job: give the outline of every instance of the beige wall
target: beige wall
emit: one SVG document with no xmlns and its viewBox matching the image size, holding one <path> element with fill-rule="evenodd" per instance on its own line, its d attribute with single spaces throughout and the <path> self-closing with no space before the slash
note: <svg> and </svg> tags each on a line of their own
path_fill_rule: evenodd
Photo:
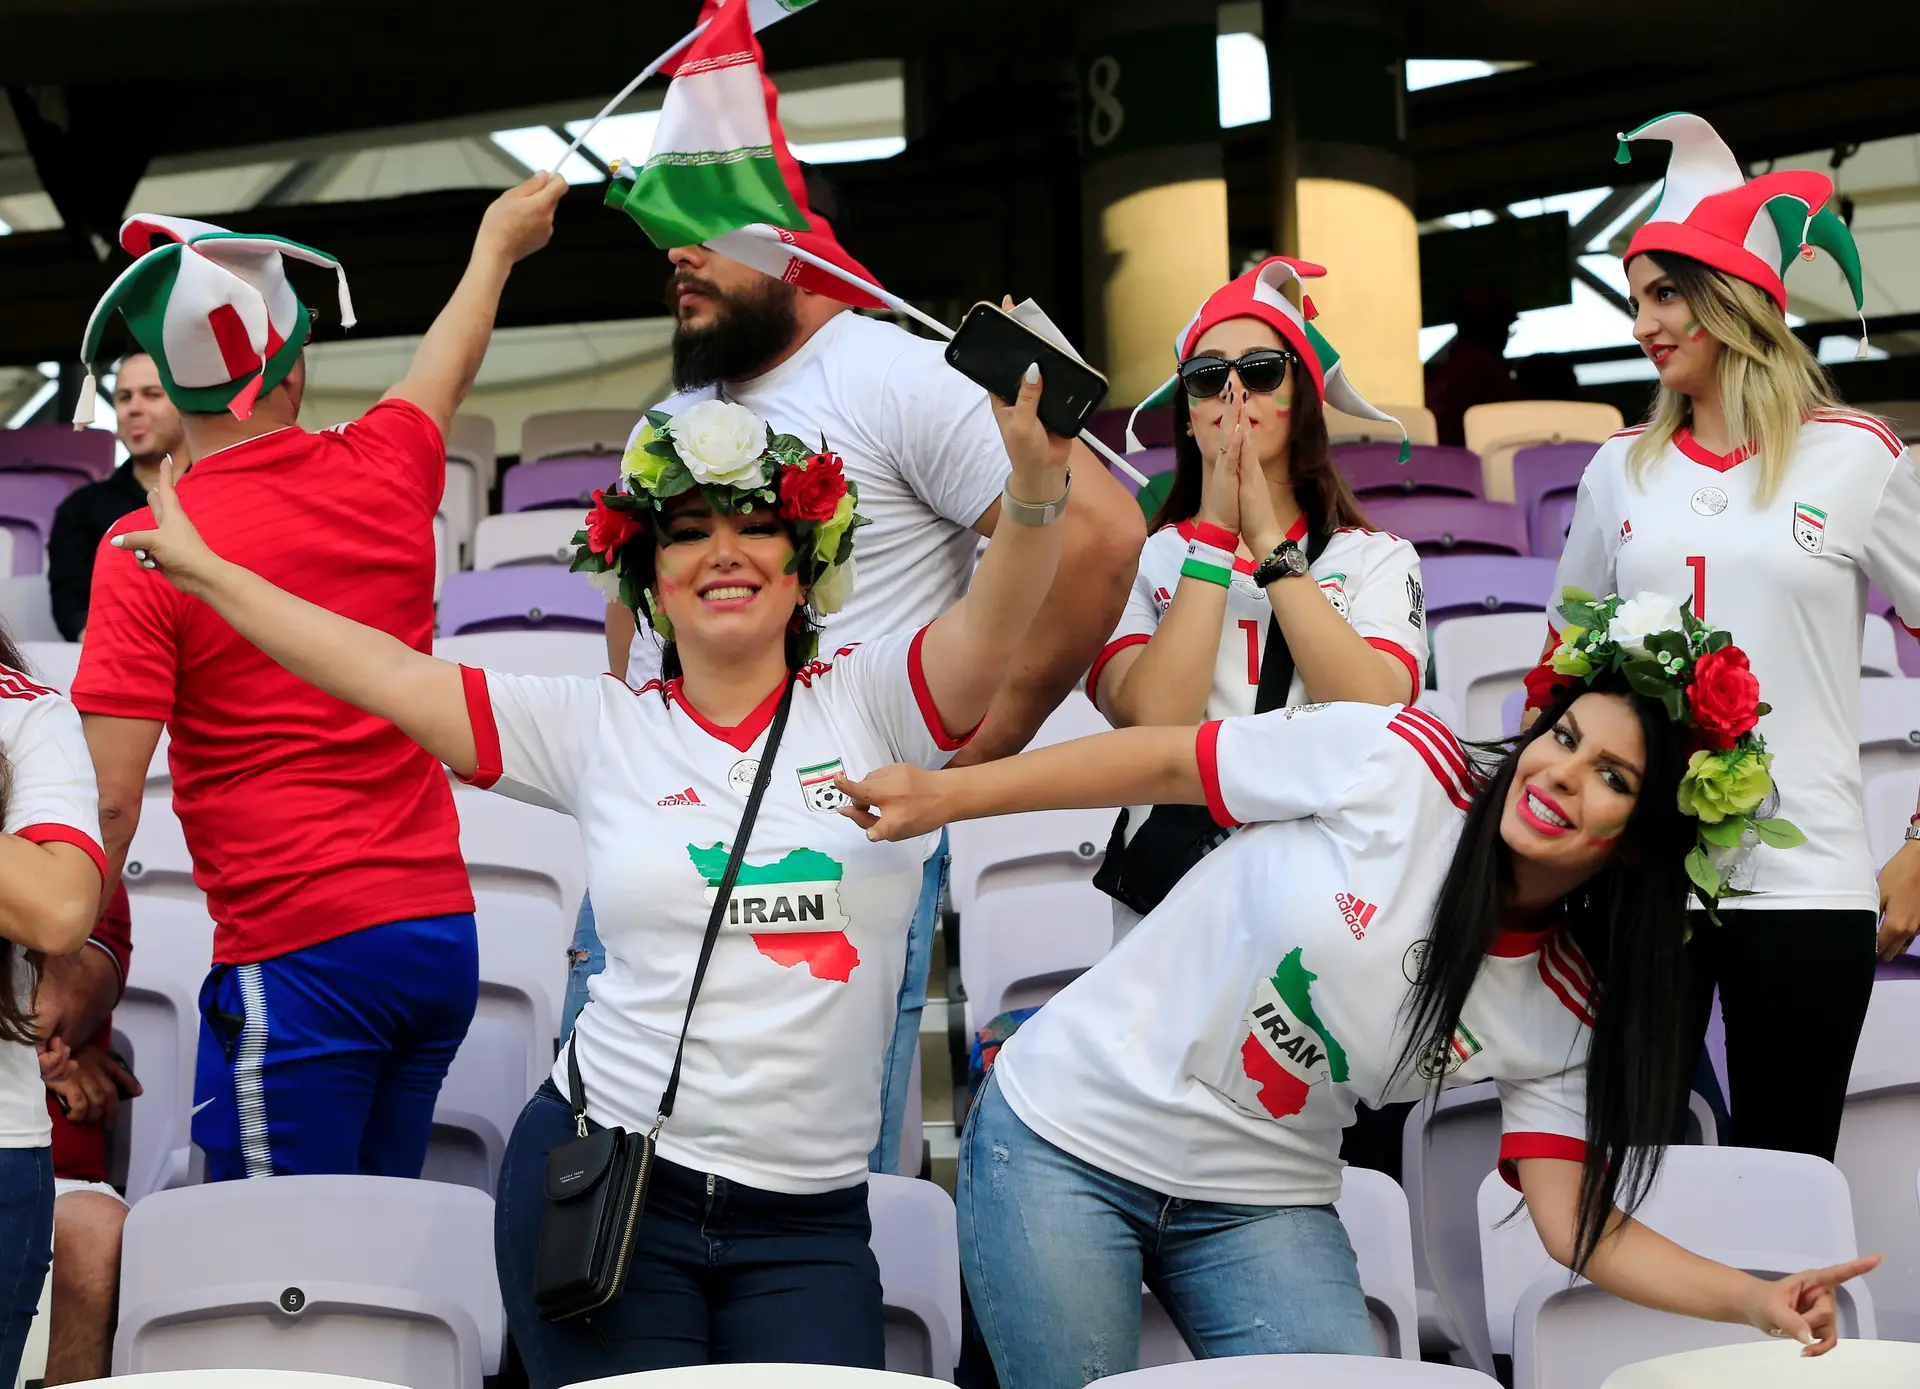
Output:
<svg viewBox="0 0 1920 1389">
<path fill-rule="evenodd" d="M 1319 312 L 1314 324 L 1339 351 L 1348 379 L 1369 401 L 1424 405 L 1423 373 L 1417 344 L 1421 315 L 1417 227 L 1411 210 L 1392 195 L 1367 185 L 1333 179 L 1302 178 L 1297 182 L 1301 258 L 1327 268 L 1326 279 L 1306 286 Z"/>
<path fill-rule="evenodd" d="M 1116 200 L 1100 213 L 1101 241 L 1115 268 L 1101 291 L 1106 336 L 1100 350 L 1110 379 L 1109 405 L 1133 405 L 1165 381 L 1174 368 L 1174 339 L 1207 297 L 1229 279 L 1226 187 L 1223 179 L 1207 178 L 1152 187 Z"/>
</svg>

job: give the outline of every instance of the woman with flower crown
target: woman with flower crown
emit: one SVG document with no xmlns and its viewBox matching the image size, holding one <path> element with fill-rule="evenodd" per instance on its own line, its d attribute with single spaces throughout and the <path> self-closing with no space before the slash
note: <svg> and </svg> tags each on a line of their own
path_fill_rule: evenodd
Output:
<svg viewBox="0 0 1920 1389">
<path fill-rule="evenodd" d="M 1012 405 L 993 402 L 1011 464 L 999 526 L 960 602 L 921 631 L 816 653 L 815 616 L 837 609 L 854 583 L 859 497 L 830 448 L 775 434 L 745 407 L 715 400 L 649 419 L 653 438 L 629 453 L 616 489 L 596 496 L 575 560 L 667 639 L 663 678 L 635 691 L 620 681 L 518 677 L 454 666 L 293 597 L 208 551 L 164 478 L 153 496 L 156 527 L 123 542 L 295 674 L 397 725 L 466 780 L 576 817 L 608 960 L 552 1077 L 528 1103 L 509 1142 L 497 1196 L 497 1259 L 511 1330 L 535 1387 L 689 1363 L 778 1361 L 883 1366 L 881 1294 L 866 1205 L 867 1160 L 879 1123 L 880 1077 L 926 845 L 874 842 L 841 815 L 835 777 L 901 761 L 938 768 L 976 727 L 1054 578 L 1069 445 L 1037 423 L 1037 366 Z M 553 1151 L 605 1127 L 658 1137 L 649 1186 L 621 1290 L 584 1316 L 545 1321 L 534 1296 Z M 707 957 L 708 922 L 736 853 L 737 874 Z M 755 792 L 761 797 L 742 852 L 736 835 Z"/>
<path fill-rule="evenodd" d="M 1661 1163 L 1681 1061 L 1681 999 L 1664 987 L 1683 961 L 1690 893 L 1711 909 L 1718 881 L 1698 859 L 1749 829 L 1782 846 L 1798 838 L 1792 825 L 1757 817 L 1771 788 L 1765 744 L 1749 725 L 1710 768 L 1688 759 L 1689 745 L 1715 716 L 1702 672 L 1739 656 L 1728 635 L 1680 615 L 1663 631 L 1633 621 L 1653 603 L 1567 591 L 1559 679 L 1541 718 L 1500 756 L 1464 747 L 1421 709 L 1348 703 L 1298 706 L 1181 729 L 1136 727 L 962 770 L 892 767 L 844 785 L 853 818 L 877 838 L 913 837 L 956 818 L 1144 802 L 1205 805 L 1230 834 L 1102 961 L 1051 1001 L 1002 1048 L 962 1138 L 959 1197 L 962 1264 L 975 1310 L 1005 1389 L 1070 1389 L 1137 1364 L 1141 1281 L 1154 1290 L 1197 1357 L 1293 1352 L 1372 1354 L 1375 1346 L 1353 1252 L 1333 1205 L 1341 1190 L 1340 1137 L 1356 1110 L 1490 1078 L 1499 1084 L 1503 1117 L 1499 1170 L 1521 1193 L 1548 1252 L 1607 1291 L 1673 1313 L 1753 1325 L 1822 1353 L 1834 1344 L 1834 1286 L 1875 1266 L 1875 1257 L 1770 1282 L 1692 1254 L 1630 1218 Z"/>
</svg>

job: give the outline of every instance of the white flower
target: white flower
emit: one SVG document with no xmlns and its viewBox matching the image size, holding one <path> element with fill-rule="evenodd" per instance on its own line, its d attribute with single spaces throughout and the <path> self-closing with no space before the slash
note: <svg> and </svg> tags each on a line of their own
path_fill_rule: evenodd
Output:
<svg viewBox="0 0 1920 1389">
<path fill-rule="evenodd" d="M 842 563 L 829 567 L 813 585 L 809 598 L 811 606 L 822 616 L 839 612 L 850 596 L 857 581 L 857 573 L 854 559 L 850 557 Z"/>
<path fill-rule="evenodd" d="M 750 410 L 733 402 L 706 400 L 689 407 L 672 419 L 672 433 L 676 451 L 697 482 L 706 485 L 750 489 L 766 485 L 762 459 L 767 437 L 765 424 Z"/>
<path fill-rule="evenodd" d="M 1661 632 L 1682 630 L 1682 617 L 1680 604 L 1662 594 L 1643 592 L 1631 599 L 1621 603 L 1610 622 L 1606 634 L 1607 640 L 1633 655 L 1644 656 L 1648 654 L 1645 642 L 1648 637 Z"/>
<path fill-rule="evenodd" d="M 609 604 L 618 604 L 621 600 L 620 594 L 621 576 L 619 569 L 615 568 L 588 575 L 588 583 L 605 597 Z"/>
</svg>

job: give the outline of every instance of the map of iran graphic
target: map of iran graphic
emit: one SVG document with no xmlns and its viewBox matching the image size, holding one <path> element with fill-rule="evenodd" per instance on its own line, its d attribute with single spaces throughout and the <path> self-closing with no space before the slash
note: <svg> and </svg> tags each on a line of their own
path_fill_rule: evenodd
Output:
<svg viewBox="0 0 1920 1389">
<path fill-rule="evenodd" d="M 1259 981 L 1245 1019 L 1249 1031 L 1241 1046 L 1242 1071 L 1258 1088 L 1259 1105 L 1273 1118 L 1280 1119 L 1301 1113 L 1313 1085 L 1320 1080 L 1347 1081 L 1349 1064 L 1343 1047 L 1317 1016 L 1311 999 L 1311 984 L 1319 977 L 1306 968 L 1298 946 L 1285 956 L 1270 979 Z"/>
<path fill-rule="evenodd" d="M 846 983 L 861 959 L 845 932 L 849 922 L 842 905 L 839 891 L 844 869 L 839 862 L 816 850 L 803 848 L 790 852 L 771 865 L 743 862 L 729 902 L 726 926 L 749 932 L 759 952 L 783 968 L 806 966 L 813 978 Z M 706 902 L 712 904 L 730 852 L 727 846 L 717 843 L 706 848 L 688 844 L 687 852 L 696 870 L 706 879 Z"/>
</svg>

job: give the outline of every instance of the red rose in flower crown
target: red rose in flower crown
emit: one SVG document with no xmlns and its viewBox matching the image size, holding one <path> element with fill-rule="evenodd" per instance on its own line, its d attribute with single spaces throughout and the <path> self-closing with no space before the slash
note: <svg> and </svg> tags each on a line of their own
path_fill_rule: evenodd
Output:
<svg viewBox="0 0 1920 1389">
<path fill-rule="evenodd" d="M 605 490 L 597 489 L 593 492 L 594 506 L 587 519 L 586 530 L 589 551 L 612 561 L 622 547 L 640 531 L 640 524 L 632 513 L 612 508 L 605 504 Z"/>
<path fill-rule="evenodd" d="M 802 468 L 783 468 L 779 477 L 780 516 L 789 521 L 825 522 L 831 518 L 847 488 L 842 459 L 835 453 L 827 451 L 812 455 Z"/>
<path fill-rule="evenodd" d="M 1759 719 L 1759 682 L 1750 669 L 1746 654 L 1734 645 L 1700 656 L 1687 695 L 1701 743 L 1712 749 L 1732 749 L 1742 736 L 1754 729 Z"/>
</svg>

